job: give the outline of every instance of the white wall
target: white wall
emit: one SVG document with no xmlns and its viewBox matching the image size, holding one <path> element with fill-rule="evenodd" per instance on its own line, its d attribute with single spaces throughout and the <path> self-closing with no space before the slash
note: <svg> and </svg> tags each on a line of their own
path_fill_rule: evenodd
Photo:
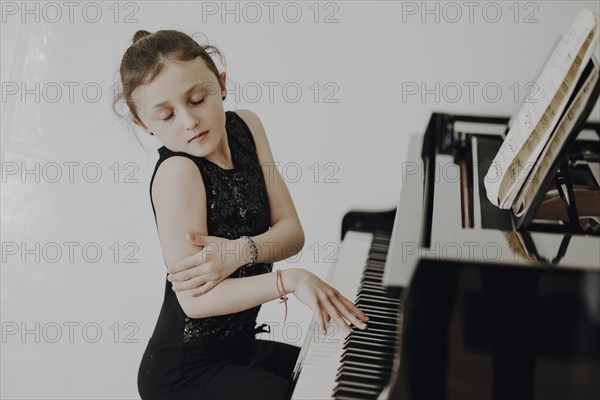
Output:
<svg viewBox="0 0 600 400">
<path fill-rule="evenodd" d="M 136 30 L 175 29 L 201 33 L 225 53 L 230 90 L 236 82 L 247 91 L 229 92 L 225 109 L 250 108 L 262 118 L 276 160 L 288 167 L 288 184 L 306 233 L 306 246 L 299 262 L 280 262 L 278 268 L 302 266 L 325 278 L 330 270 L 327 243 L 339 244 L 341 218 L 351 209 L 386 210 L 395 206 L 401 190 L 400 171 L 409 134 L 423 133 L 432 111 L 498 115 L 509 115 L 516 110 L 559 37 L 565 32 L 582 6 L 599 13 L 597 2 L 551 1 L 543 2 L 447 3 L 342 1 L 325 3 L 295 2 L 302 12 L 299 22 L 292 23 L 296 10 L 276 1 L 272 23 L 264 2 L 256 2 L 263 15 L 253 24 L 256 8 L 244 8 L 244 3 L 227 2 L 228 9 L 238 7 L 239 23 L 235 14 L 211 15 L 204 11 L 222 8 L 222 2 L 121 2 L 116 16 L 113 2 L 97 2 L 102 14 L 94 24 L 95 8 L 78 3 L 69 22 L 69 7 L 58 1 L 55 8 L 28 2 L 32 14 L 26 14 L 21 2 L 2 3 L 2 236 L 1 301 L 2 337 L 1 398 L 137 398 L 136 377 L 140 358 L 153 329 L 163 297 L 164 265 L 147 191 L 159 144 L 139 133 L 148 153 L 128 138 L 127 127 L 117 121 L 110 107 L 120 60 Z M 275 301 L 263 306 L 258 322 L 277 323 L 274 339 L 301 345 L 312 313 L 292 297 L 287 336 L 282 335 L 283 306 Z M 297 85 L 303 92 L 297 103 L 285 98 L 281 89 L 285 84 Z M 437 93 L 407 96 L 403 89 L 412 84 L 434 90 L 439 85 Z M 39 181 L 23 169 L 40 167 Z M 270 100 L 267 82 L 279 84 Z M 69 100 L 68 82 L 76 82 L 73 99 Z M 94 177 L 97 166 L 102 175 L 97 183 L 86 182 Z M 327 183 L 324 178 L 333 171 L 338 183 Z M 302 175 L 296 183 L 293 166 L 300 166 Z M 302 328 L 297 342 L 293 342 L 296 325 Z M 21 89 L 33 89 L 22 102 Z M 69 181 L 69 165 L 74 165 L 73 182 Z M 69 242 L 75 242 L 73 257 L 69 256 Z M 39 99 L 34 96 L 36 82 L 40 82 Z M 256 86 L 262 88 L 262 96 L 256 99 Z M 63 93 L 55 102 L 57 86 Z M 315 162 L 320 173 L 315 184 Z M 58 170 L 63 177 L 52 183 Z M 103 253 L 93 262 L 98 247 Z M 102 89 L 94 102 L 95 88 Z M 476 88 L 471 99 L 468 86 Z M 93 342 L 99 328 L 102 337 Z M 10 94 L 16 83 L 19 93 Z M 456 86 L 464 90 L 457 98 Z"/>
</svg>

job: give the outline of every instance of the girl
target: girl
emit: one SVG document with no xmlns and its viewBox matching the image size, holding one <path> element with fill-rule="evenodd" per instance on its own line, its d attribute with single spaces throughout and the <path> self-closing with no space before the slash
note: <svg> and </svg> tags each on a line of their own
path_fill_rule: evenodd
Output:
<svg viewBox="0 0 600 400">
<path fill-rule="evenodd" d="M 258 340 L 253 336 L 265 326 L 255 328 L 257 313 L 263 303 L 279 298 L 285 302 L 289 292 L 313 310 L 324 333 L 326 321 L 333 320 L 350 334 L 349 323 L 366 330 L 367 316 L 336 290 L 308 271 L 296 268 L 272 272 L 273 263 L 293 255 L 284 253 L 284 249 L 295 248 L 299 251 L 304 243 L 304 234 L 290 195 L 280 174 L 272 171 L 273 157 L 261 122 L 255 114 L 247 110 L 225 111 L 222 104 L 226 94 L 226 73 L 219 73 L 208 51 L 220 52 L 212 46 L 201 46 L 188 35 L 174 30 L 161 30 L 152 34 L 143 30 L 137 32 L 122 59 L 120 73 L 123 91 L 114 102 L 124 99 L 131 113 L 133 122 L 162 143 L 150 185 L 150 196 L 164 259 L 175 274 L 166 278 L 163 304 L 154 330 L 142 358 L 138 374 L 138 389 L 142 399 L 285 399 L 289 394 L 292 373 L 300 349 L 296 346 L 270 341 Z M 184 239 L 189 232 L 197 232 L 204 237 L 200 247 Z"/>
</svg>

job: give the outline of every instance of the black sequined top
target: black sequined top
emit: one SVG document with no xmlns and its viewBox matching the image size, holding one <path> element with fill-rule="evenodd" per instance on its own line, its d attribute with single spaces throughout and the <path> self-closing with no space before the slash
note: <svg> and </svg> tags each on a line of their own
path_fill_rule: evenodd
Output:
<svg viewBox="0 0 600 400">
<path fill-rule="evenodd" d="M 150 185 L 150 193 L 152 193 L 152 184 L 159 165 L 168 158 L 174 156 L 182 156 L 192 159 L 198 167 L 204 182 L 207 206 L 207 223 L 208 235 L 236 239 L 243 235 L 254 236 L 267 231 L 270 227 L 270 209 L 264 179 L 258 158 L 252 134 L 244 121 L 234 111 L 226 111 L 226 132 L 234 169 L 224 169 L 208 160 L 182 152 L 174 152 L 163 146 L 158 149 L 160 157 L 156 164 Z M 261 306 L 228 315 L 204 318 L 190 318 L 185 315 L 169 282 L 165 277 L 165 285 L 164 300 L 151 341 L 158 341 L 191 345 L 195 343 L 207 343 L 220 341 L 240 335 L 247 335 L 255 330 L 256 318 Z M 235 271 L 230 277 L 236 278 L 272 272 L 273 263 L 259 263 L 253 266 L 244 266 Z M 156 213 L 152 201 L 152 206 L 156 222 Z"/>
</svg>

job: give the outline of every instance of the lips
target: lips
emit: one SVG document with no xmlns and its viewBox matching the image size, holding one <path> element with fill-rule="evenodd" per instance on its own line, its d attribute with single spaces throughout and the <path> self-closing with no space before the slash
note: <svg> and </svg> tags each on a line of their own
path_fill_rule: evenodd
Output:
<svg viewBox="0 0 600 400">
<path fill-rule="evenodd" d="M 193 137 L 189 140 L 188 139 L 188 143 L 195 139 L 202 137 L 207 133 L 208 133 L 208 131 L 204 131 Z"/>
</svg>

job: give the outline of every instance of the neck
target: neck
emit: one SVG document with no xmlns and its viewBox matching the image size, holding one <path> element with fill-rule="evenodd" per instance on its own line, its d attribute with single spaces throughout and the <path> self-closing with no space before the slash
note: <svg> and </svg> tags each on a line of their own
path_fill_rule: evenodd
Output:
<svg viewBox="0 0 600 400">
<path fill-rule="evenodd" d="M 233 169 L 233 164 L 230 150 L 227 139 L 227 133 L 225 133 L 218 145 L 213 152 L 205 157 L 204 158 L 226 169 Z"/>
</svg>

